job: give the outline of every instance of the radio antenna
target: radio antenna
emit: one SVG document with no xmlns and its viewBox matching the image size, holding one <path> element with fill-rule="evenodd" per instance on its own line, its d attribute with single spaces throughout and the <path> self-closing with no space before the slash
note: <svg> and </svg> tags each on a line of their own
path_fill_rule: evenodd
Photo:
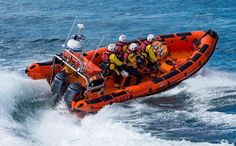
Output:
<svg viewBox="0 0 236 146">
<path fill-rule="evenodd" d="M 61 46 L 64 48 L 66 43 L 68 40 L 69 36 L 70 36 L 76 22 L 78 18 L 78 16 L 76 16 L 72 25 L 69 32 L 63 45 Z"/>
<path fill-rule="evenodd" d="M 90 61 L 88 65 L 89 67 L 90 64 L 94 59 L 96 55 L 98 50 L 102 44 L 103 41 L 105 36 L 103 35 L 102 39 L 100 41 L 100 43 L 99 43 L 95 52 L 93 55 L 93 56 Z"/>
</svg>

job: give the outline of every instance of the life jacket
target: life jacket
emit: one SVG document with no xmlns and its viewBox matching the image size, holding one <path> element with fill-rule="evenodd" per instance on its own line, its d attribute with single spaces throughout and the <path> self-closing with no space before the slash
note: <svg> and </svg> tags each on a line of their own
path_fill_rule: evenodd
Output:
<svg viewBox="0 0 236 146">
<path fill-rule="evenodd" d="M 110 74 L 109 70 L 110 62 L 109 56 L 113 53 L 109 51 L 106 52 L 104 52 L 102 56 L 102 61 L 100 65 L 101 70 L 102 68 L 102 73 L 104 76 L 108 76 Z"/>
<path fill-rule="evenodd" d="M 118 49 L 120 49 L 120 51 L 125 44 L 126 46 L 126 43 L 124 42 L 120 42 L 120 41 L 116 43 L 117 50 Z"/>
<path fill-rule="evenodd" d="M 146 51 L 146 49 L 147 45 L 152 44 L 150 42 L 146 40 L 142 42 L 138 40 L 139 42 L 140 43 L 141 43 L 137 50 L 137 58 L 139 59 L 137 59 L 139 63 L 139 64 L 144 65 L 146 64 L 148 55 Z M 142 64 L 141 62 L 142 60 Z"/>
<path fill-rule="evenodd" d="M 119 53 L 125 53 L 127 51 L 128 47 L 125 42 L 120 42 L 120 41 L 116 43 L 116 52 Z"/>
<path fill-rule="evenodd" d="M 140 51 L 145 52 L 146 46 L 151 44 L 152 43 L 147 40 L 145 40 L 145 41 L 140 44 L 142 45 L 140 45 L 138 50 Z"/>
<path fill-rule="evenodd" d="M 137 54 L 128 50 L 124 55 L 124 61 L 127 66 L 131 66 L 135 68 L 137 67 Z M 129 55 L 133 55 L 132 54 L 134 55 L 130 58 L 136 57 L 136 61 L 132 63 L 131 63 L 129 59 Z M 135 64 L 134 65 L 134 63 L 135 63 Z"/>
<path fill-rule="evenodd" d="M 102 71 L 105 76 L 111 73 L 108 72 L 112 71 L 114 71 L 118 74 L 120 74 L 119 69 L 118 71 L 117 67 L 123 65 L 123 62 L 118 59 L 118 57 L 112 52 L 108 51 L 104 53 L 103 53 L 101 65 L 100 63 L 100 67 L 102 68 Z"/>
<path fill-rule="evenodd" d="M 124 61 L 127 61 L 128 59 L 128 57 L 130 53 L 128 50 L 124 55 L 123 57 Z"/>
<path fill-rule="evenodd" d="M 147 53 L 143 51 L 138 51 L 140 52 L 137 52 L 136 56 L 137 54 L 137 63 L 138 67 L 145 66 L 147 65 L 148 59 L 148 54 Z"/>
<path fill-rule="evenodd" d="M 115 53 L 119 60 L 123 61 L 123 56 L 127 49 L 125 48 L 127 48 L 126 43 L 122 42 L 117 42 L 116 45 L 116 49 Z"/>
<path fill-rule="evenodd" d="M 156 61 L 157 61 L 156 55 L 153 48 L 151 44 L 149 45 L 147 45 L 146 50 L 145 50 L 148 55 L 148 60 L 154 63 Z"/>
<path fill-rule="evenodd" d="M 106 52 L 104 52 L 102 56 L 102 61 L 105 63 L 109 63 L 110 61 L 109 56 L 113 53 L 109 51 Z"/>
</svg>

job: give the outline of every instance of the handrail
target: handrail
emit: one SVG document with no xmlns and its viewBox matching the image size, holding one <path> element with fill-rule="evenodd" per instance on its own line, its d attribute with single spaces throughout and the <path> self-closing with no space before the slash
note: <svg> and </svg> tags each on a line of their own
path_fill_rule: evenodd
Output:
<svg viewBox="0 0 236 146">
<path fill-rule="evenodd" d="M 103 84 L 93 87 L 88 87 L 90 88 L 86 89 L 90 91 L 93 90 L 100 88 L 103 88 L 104 86 L 104 82 Z"/>
<path fill-rule="evenodd" d="M 89 85 L 90 83 L 88 79 L 84 74 L 79 71 L 81 70 L 76 69 L 73 67 L 62 58 L 60 56 L 56 55 L 53 55 L 57 58 L 69 67 L 71 68 L 69 69 L 72 69 L 74 71 L 83 78 L 85 79 L 86 83 L 86 89 L 89 89 Z"/>
<path fill-rule="evenodd" d="M 80 58 L 77 57 L 72 53 L 68 50 L 66 48 L 65 52 L 66 52 L 72 57 L 78 61 L 80 65 L 78 69 L 77 69 L 72 66 L 66 61 L 61 57 L 57 55 L 53 55 L 65 64 L 71 69 L 74 71 L 83 78 L 85 79 L 86 83 L 86 88 L 87 90 L 91 90 L 95 89 L 99 87 L 100 89 L 100 87 L 104 87 L 104 84 L 100 85 L 97 87 L 90 87 L 90 82 L 86 75 L 83 74 L 83 67 L 85 66 Z M 99 75 L 103 78 L 104 78 L 102 75 L 102 74 Z"/>
<path fill-rule="evenodd" d="M 79 71 L 82 72 L 83 72 L 83 64 L 82 60 L 78 58 L 72 53 L 68 50 L 66 48 L 65 52 L 66 52 L 75 59 L 79 62 L 80 66 L 79 67 Z M 78 70 L 78 69 L 77 68 L 77 70 Z"/>
</svg>

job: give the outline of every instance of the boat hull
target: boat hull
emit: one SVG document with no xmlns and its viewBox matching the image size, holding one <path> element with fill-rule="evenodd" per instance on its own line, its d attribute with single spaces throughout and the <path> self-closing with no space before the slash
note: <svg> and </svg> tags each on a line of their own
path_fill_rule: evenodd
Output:
<svg viewBox="0 0 236 146">
<path fill-rule="evenodd" d="M 209 59 L 213 53 L 215 49 L 217 42 L 218 38 L 218 34 L 211 30 L 206 31 L 197 31 L 182 33 L 177 33 L 165 35 L 158 35 L 157 40 L 163 41 L 169 47 L 171 55 L 166 59 L 162 61 L 162 65 L 160 67 L 160 72 L 156 78 L 148 78 L 144 79 L 141 83 L 137 85 L 123 86 L 122 89 L 115 89 L 111 87 L 114 82 L 112 80 L 108 82 L 105 78 L 105 83 L 104 92 L 97 92 L 87 93 L 85 99 L 77 102 L 72 102 L 70 107 L 71 111 L 75 111 L 85 113 L 94 113 L 98 111 L 103 107 L 110 104 L 122 102 L 133 99 L 157 93 L 170 88 L 178 84 L 184 80 L 188 78 L 200 70 Z M 101 61 L 101 57 L 103 52 L 107 50 L 107 48 L 101 48 L 96 51 L 94 49 L 83 54 L 84 57 L 89 60 L 93 59 L 92 64 L 98 65 Z M 34 72 L 27 68 L 27 73 L 30 77 Z M 57 66 L 58 70 L 54 74 L 64 66 Z M 96 52 L 98 57 L 92 58 Z M 128 42 L 130 43 L 134 42 L 138 42 L 138 40 Z M 37 74 L 41 73 L 37 70 Z M 30 78 L 37 79 L 32 77 Z M 71 81 L 75 82 L 76 80 Z M 142 41 L 143 39 L 139 39 Z M 45 75 L 48 77 L 49 75 Z"/>
</svg>

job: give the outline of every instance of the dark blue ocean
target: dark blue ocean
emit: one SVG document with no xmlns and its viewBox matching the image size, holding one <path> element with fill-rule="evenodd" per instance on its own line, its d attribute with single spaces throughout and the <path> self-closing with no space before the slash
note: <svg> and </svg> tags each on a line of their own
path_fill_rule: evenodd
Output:
<svg viewBox="0 0 236 146">
<path fill-rule="evenodd" d="M 129 0 L 125 1 L 117 0 L 86 1 L 72 0 L 68 1 L 64 0 L 59 1 L 55 0 L 0 0 L 0 110 L 0 146 L 7 146 L 101 146 L 193 146 L 228 145 L 236 145 L 236 24 L 236 0 L 191 0 L 187 1 L 179 0 Z M 209 61 L 198 73 L 172 89 L 161 93 L 120 104 L 105 107 L 98 114 L 89 116 L 81 120 L 70 114 L 65 108 L 63 102 L 53 109 L 47 101 L 51 96 L 50 89 L 46 81 L 31 81 L 24 73 L 24 69 L 33 62 L 49 60 L 55 54 L 62 50 L 61 46 L 64 42 L 76 16 L 78 16 L 77 23 L 83 23 L 86 28 L 83 33 L 87 36 L 86 49 L 95 49 L 104 35 L 103 45 L 116 41 L 120 34 L 126 34 L 129 40 L 139 37 L 145 37 L 148 33 L 161 34 L 211 29 L 217 32 L 220 36 L 215 52 Z"/>
</svg>

